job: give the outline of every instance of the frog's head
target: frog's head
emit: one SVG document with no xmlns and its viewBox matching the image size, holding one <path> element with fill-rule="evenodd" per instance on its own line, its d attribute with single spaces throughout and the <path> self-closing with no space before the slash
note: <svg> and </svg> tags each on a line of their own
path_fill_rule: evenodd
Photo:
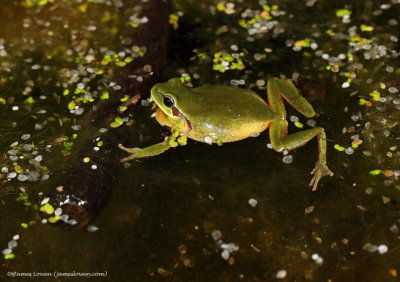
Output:
<svg viewBox="0 0 400 282">
<path fill-rule="evenodd" d="M 164 83 L 159 83 L 153 86 L 151 90 L 151 96 L 154 101 L 157 105 L 168 117 L 173 119 L 182 118 L 181 110 L 185 100 L 191 96 L 190 90 L 184 86 L 179 78 L 174 78 Z"/>
</svg>

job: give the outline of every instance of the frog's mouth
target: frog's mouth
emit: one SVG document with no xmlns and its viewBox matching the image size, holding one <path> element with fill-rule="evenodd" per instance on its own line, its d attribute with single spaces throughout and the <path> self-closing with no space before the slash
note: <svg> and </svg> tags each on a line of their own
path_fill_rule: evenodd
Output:
<svg viewBox="0 0 400 282">
<path fill-rule="evenodd" d="M 156 115 L 156 119 L 160 124 L 165 126 L 172 127 L 173 125 L 173 123 L 163 111 L 158 107 L 157 106 Z M 172 115 L 184 121 L 186 131 L 189 132 L 192 128 L 191 122 L 176 108 L 174 107 L 171 108 L 172 114 Z"/>
<path fill-rule="evenodd" d="M 185 125 L 186 125 L 185 127 L 187 130 L 188 133 L 192 128 L 191 122 L 175 107 L 173 107 L 171 108 L 173 116 L 179 117 L 181 119 L 185 121 Z"/>
</svg>

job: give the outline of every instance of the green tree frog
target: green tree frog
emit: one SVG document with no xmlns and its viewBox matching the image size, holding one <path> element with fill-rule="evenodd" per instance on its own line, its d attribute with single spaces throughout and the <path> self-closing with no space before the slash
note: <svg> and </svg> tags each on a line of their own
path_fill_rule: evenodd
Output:
<svg viewBox="0 0 400 282">
<path fill-rule="evenodd" d="M 120 148 L 132 154 L 120 160 L 123 162 L 139 158 L 158 155 L 173 147 L 186 144 L 186 138 L 210 144 L 215 143 L 220 145 L 225 142 L 234 142 L 250 137 L 255 137 L 268 128 L 272 147 L 279 152 L 300 147 L 316 136 L 318 140 L 318 159 L 315 167 L 311 173 L 314 175 L 309 185 L 315 190 L 321 177 L 334 175 L 326 165 L 326 136 L 323 128 L 317 127 L 288 135 L 288 125 L 284 103 L 284 99 L 303 115 L 310 118 L 315 115 L 313 107 L 299 92 L 290 80 L 274 78 L 270 78 L 267 83 L 268 104 L 259 96 L 252 91 L 228 86 L 205 86 L 191 89 L 184 86 L 179 78 L 174 78 L 166 82 L 154 85 L 151 90 L 151 97 L 158 107 L 156 111 L 156 119 L 159 124 L 170 127 L 172 134 L 161 143 L 144 148 L 127 148 L 119 144 Z"/>
</svg>

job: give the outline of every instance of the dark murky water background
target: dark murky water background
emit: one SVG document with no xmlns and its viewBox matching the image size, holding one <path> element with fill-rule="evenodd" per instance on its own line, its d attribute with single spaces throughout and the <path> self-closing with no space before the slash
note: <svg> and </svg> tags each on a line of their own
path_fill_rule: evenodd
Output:
<svg viewBox="0 0 400 282">
<path fill-rule="evenodd" d="M 68 230 L 41 223 L 34 206 L 41 204 L 42 194 L 48 192 L 67 161 L 75 135 L 80 133 L 76 123 L 103 95 L 111 79 L 112 70 L 139 56 L 141 46 L 127 50 L 125 46 L 131 43 L 124 35 L 124 30 L 146 23 L 137 7 L 125 7 L 119 1 L 58 1 L 40 2 L 26 0 L 3 3 L 0 12 L 0 125 L 1 172 L 0 185 L 1 249 L 12 249 L 13 258 L 4 253 L 0 267 L 0 279 L 14 281 L 8 274 L 66 272 L 107 272 L 107 279 L 146 281 L 163 278 L 168 281 L 305 281 L 397 281 L 400 270 L 399 227 L 400 166 L 399 157 L 400 120 L 399 1 L 292 1 L 234 1 L 230 2 L 206 1 L 195 5 L 190 1 L 176 1 L 171 13 L 179 18 L 177 30 L 171 26 L 170 60 L 162 79 L 190 74 L 194 86 L 210 83 L 239 85 L 265 95 L 263 84 L 269 77 L 282 74 L 299 79 L 299 87 L 307 85 L 321 94 L 326 89 L 326 96 L 310 97 L 318 115 L 310 122 L 289 107 L 290 132 L 298 130 L 294 124 L 297 119 L 307 128 L 315 122 L 326 129 L 328 140 L 328 164 L 336 176 L 323 178 L 316 193 L 307 186 L 317 154 L 316 140 L 292 152 L 293 161 L 287 164 L 282 161 L 283 155 L 268 149 L 268 134 L 219 147 L 193 142 L 156 157 L 133 162 L 129 168 L 121 168 L 109 202 L 91 226 L 99 229 L 95 232 Z M 146 146 L 160 141 L 159 127 L 150 117 L 150 107 L 142 107 L 135 119 L 131 146 Z M 217 61 L 227 53 L 237 67 Z M 133 15 L 128 23 L 121 21 L 126 14 Z"/>
</svg>

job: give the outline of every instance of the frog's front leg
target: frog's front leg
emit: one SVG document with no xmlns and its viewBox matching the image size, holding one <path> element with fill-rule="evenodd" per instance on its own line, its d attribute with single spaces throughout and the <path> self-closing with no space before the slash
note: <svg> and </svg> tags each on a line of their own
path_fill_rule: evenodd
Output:
<svg viewBox="0 0 400 282">
<path fill-rule="evenodd" d="M 285 81 L 274 78 L 268 81 L 268 96 L 270 108 L 277 113 L 277 118 L 271 121 L 270 134 L 270 138 L 272 146 L 276 151 L 289 150 L 299 147 L 303 145 L 316 136 L 318 140 L 318 149 L 319 153 L 315 168 L 311 173 L 314 175 L 309 185 L 316 191 L 319 180 L 326 175 L 333 176 L 333 172 L 329 170 L 326 164 L 326 137 L 324 129 L 320 127 L 318 127 L 287 135 L 288 129 L 288 124 L 286 120 L 286 111 L 284 106 L 282 96 L 295 108 L 304 115 L 311 118 L 315 113 L 311 105 L 298 91 L 290 81 Z"/>
<path fill-rule="evenodd" d="M 120 144 L 118 145 L 120 149 L 124 150 L 132 154 L 131 155 L 120 160 L 122 162 L 124 162 L 136 159 L 154 156 L 161 154 L 171 148 L 176 147 L 179 145 L 186 145 L 187 140 L 186 136 L 180 136 L 181 132 L 177 129 L 173 129 L 172 135 L 166 137 L 164 141 L 160 143 L 144 148 L 127 148 Z"/>
<path fill-rule="evenodd" d="M 144 148 L 129 148 L 125 147 L 121 144 L 118 145 L 120 149 L 124 150 L 130 153 L 131 153 L 131 155 L 120 160 L 122 162 L 124 162 L 136 159 L 141 158 L 149 157 L 161 154 L 168 150 L 171 146 L 168 137 L 163 141 L 165 142 L 160 143 Z"/>
</svg>

